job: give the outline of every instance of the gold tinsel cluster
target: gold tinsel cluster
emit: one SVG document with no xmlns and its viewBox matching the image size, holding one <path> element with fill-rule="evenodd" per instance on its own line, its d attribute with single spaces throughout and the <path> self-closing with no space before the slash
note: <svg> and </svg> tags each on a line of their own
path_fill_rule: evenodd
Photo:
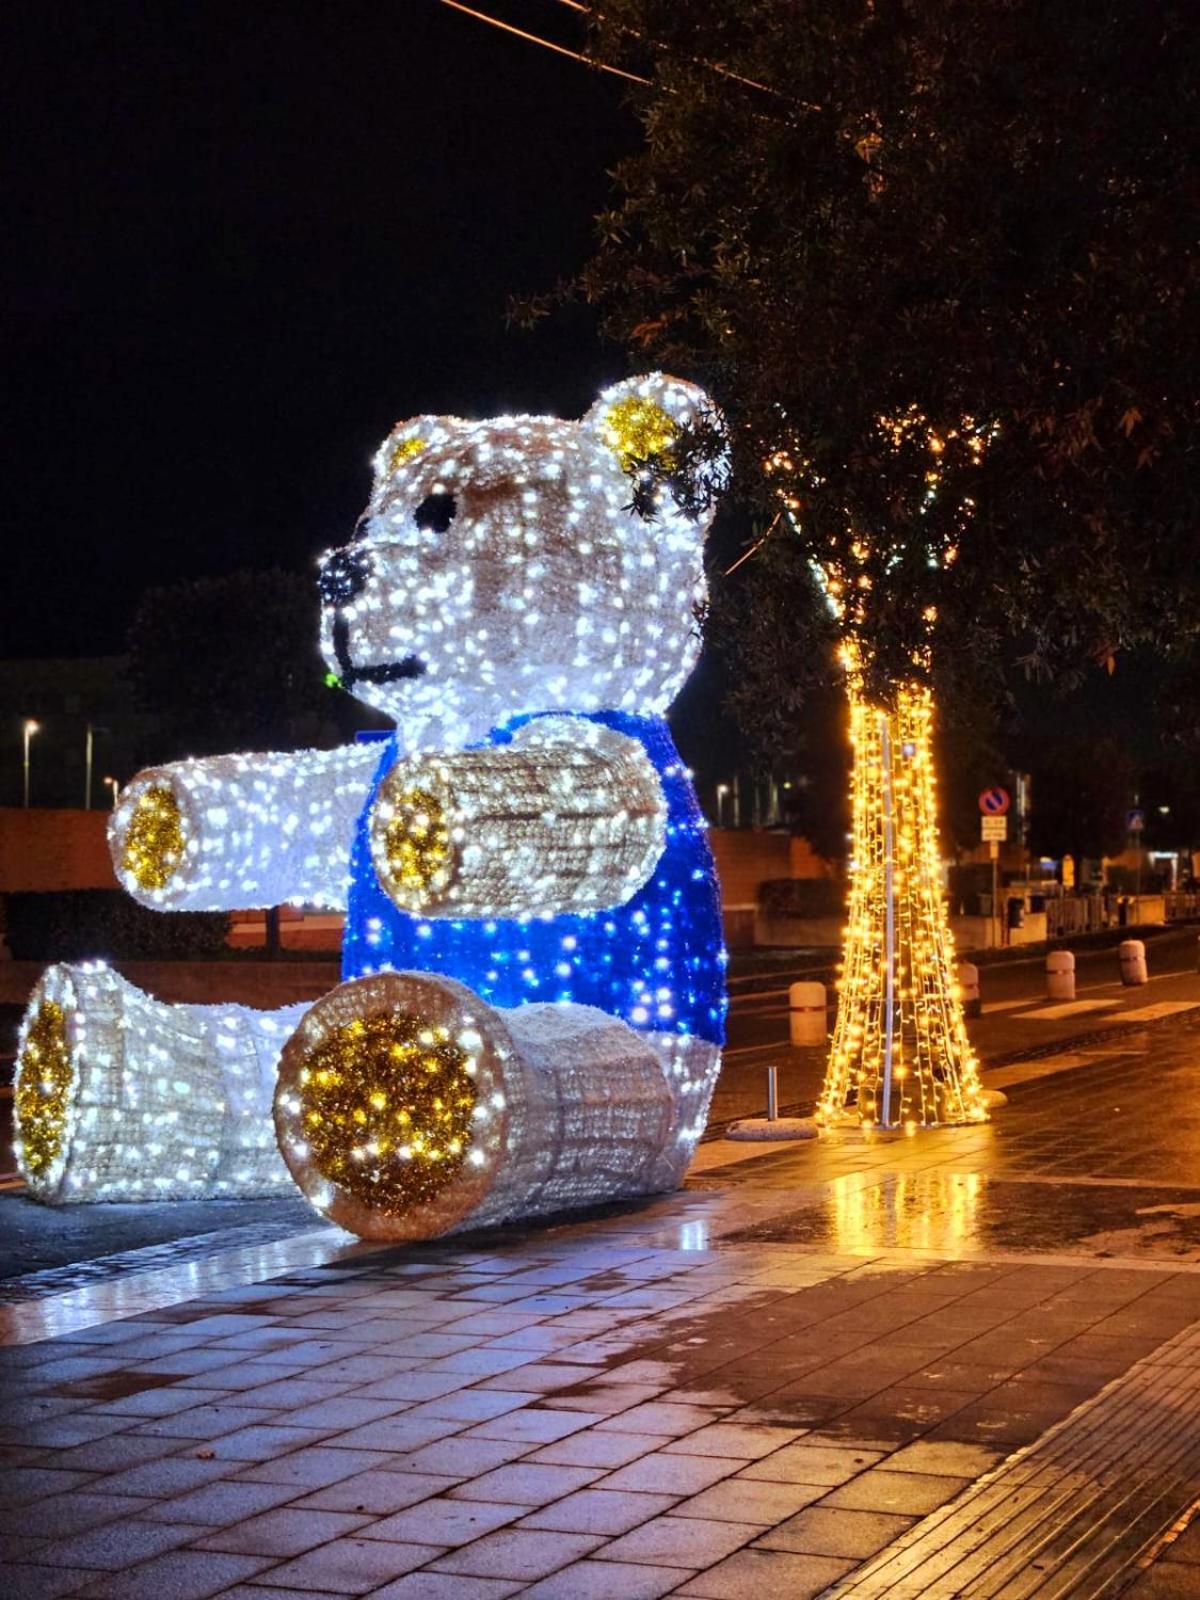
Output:
<svg viewBox="0 0 1200 1600">
<path fill-rule="evenodd" d="M 446 886 L 449 881 L 452 858 L 450 831 L 442 799 L 428 787 L 408 786 L 397 791 L 392 798 L 393 812 L 384 829 L 384 848 L 390 881 L 385 887 L 419 899 Z"/>
<path fill-rule="evenodd" d="M 137 800 L 126 832 L 123 849 L 123 865 L 142 890 L 161 890 L 169 882 L 182 856 L 185 840 L 181 811 L 172 789 L 166 785 L 155 785 L 145 790 Z"/>
<path fill-rule="evenodd" d="M 301 1125 L 315 1168 L 344 1192 L 377 1210 L 398 1215 L 434 1199 L 454 1178 L 468 1154 L 477 1086 L 467 1069 L 468 1053 L 452 1040 L 447 1029 L 408 1012 L 382 1012 L 354 1020 L 333 1032 L 314 1052 L 300 1074 Z"/>
<path fill-rule="evenodd" d="M 652 401 L 632 394 L 614 403 L 604 415 L 602 429 L 605 442 L 617 455 L 622 470 L 627 472 L 638 462 L 659 458 L 668 462 L 672 443 L 679 431 L 677 423 L 663 408 Z"/>
<path fill-rule="evenodd" d="M 427 448 L 427 442 L 419 437 L 411 436 L 401 440 L 391 449 L 388 459 L 389 470 L 394 472 L 401 466 L 413 459 Z"/>
<path fill-rule="evenodd" d="M 60 1154 L 74 1072 L 63 1007 L 57 1001 L 42 1000 L 29 1026 L 18 1064 L 14 1093 L 16 1120 L 24 1150 L 24 1163 L 31 1178 L 42 1178 Z"/>
</svg>

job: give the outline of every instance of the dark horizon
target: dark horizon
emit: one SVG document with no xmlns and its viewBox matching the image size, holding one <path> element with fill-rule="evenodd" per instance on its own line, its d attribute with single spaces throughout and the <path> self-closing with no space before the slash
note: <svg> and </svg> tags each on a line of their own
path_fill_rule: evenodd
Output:
<svg viewBox="0 0 1200 1600">
<path fill-rule="evenodd" d="M 509 296 L 548 289 L 585 259 L 612 163 L 634 134 L 616 83 L 425 0 L 400 9 L 381 0 L 268 0 L 251 8 L 210 0 L 186 11 L 143 0 L 48 0 L 10 24 L 4 76 L 13 150 L 3 291 L 10 374 L 4 429 L 10 553 L 0 624 L 3 657 L 105 654 L 120 649 L 138 597 L 147 586 L 251 566 L 305 570 L 319 551 L 344 539 L 368 494 L 370 454 L 396 418 L 419 412 L 583 411 L 598 385 L 626 369 L 620 350 L 601 344 L 589 313 L 575 310 L 530 334 L 505 326 Z"/>
</svg>

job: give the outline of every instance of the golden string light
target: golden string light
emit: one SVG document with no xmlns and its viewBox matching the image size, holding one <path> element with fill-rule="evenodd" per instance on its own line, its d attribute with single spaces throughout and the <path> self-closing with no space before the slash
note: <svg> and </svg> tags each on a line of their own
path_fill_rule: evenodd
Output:
<svg viewBox="0 0 1200 1600">
<path fill-rule="evenodd" d="M 166 783 L 154 785 L 143 790 L 134 806 L 124 837 L 122 864 L 139 888 L 145 891 L 163 890 L 170 881 L 182 858 L 185 844 L 185 832 L 180 807 L 172 788 Z"/>
<path fill-rule="evenodd" d="M 34 1180 L 42 1178 L 60 1157 L 70 1106 L 73 1066 L 64 1008 L 56 1001 L 42 998 L 26 1029 L 18 1060 L 14 1091 L 14 1105 L 23 1148 L 22 1157 L 26 1171 Z"/>
<path fill-rule="evenodd" d="M 326 1035 L 299 1073 L 300 1123 L 314 1170 L 345 1193 L 388 1215 L 430 1202 L 451 1183 L 468 1155 L 476 1103 L 475 1062 L 444 1026 L 408 1012 L 377 1012 L 353 1020 Z"/>
</svg>

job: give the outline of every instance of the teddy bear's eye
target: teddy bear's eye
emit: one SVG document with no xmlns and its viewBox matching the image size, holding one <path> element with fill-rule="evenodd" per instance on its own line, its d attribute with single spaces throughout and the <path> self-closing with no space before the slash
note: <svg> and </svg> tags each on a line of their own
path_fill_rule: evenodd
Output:
<svg viewBox="0 0 1200 1600">
<path fill-rule="evenodd" d="M 439 534 L 447 531 L 456 511 L 456 501 L 453 495 L 445 492 L 427 495 L 416 508 L 414 518 L 417 528 L 422 530 L 427 529 Z"/>
</svg>

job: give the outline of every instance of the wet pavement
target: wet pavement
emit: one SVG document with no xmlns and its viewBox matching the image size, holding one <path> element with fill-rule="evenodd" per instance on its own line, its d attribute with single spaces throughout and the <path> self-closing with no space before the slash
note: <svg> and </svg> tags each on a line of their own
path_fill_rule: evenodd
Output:
<svg viewBox="0 0 1200 1600">
<path fill-rule="evenodd" d="M 1159 1549 L 1193 1483 L 1183 1466 L 1156 1471 L 1157 1451 L 1200 1430 L 1200 1020 L 1185 1016 L 1001 1070 L 1009 1102 L 990 1125 L 892 1137 L 849 1132 L 781 1150 L 718 1140 L 703 1145 L 684 1192 L 576 1218 L 401 1250 L 364 1246 L 318 1222 L 284 1240 L 237 1232 L 226 1249 L 160 1250 L 93 1282 L 58 1281 L 37 1297 L 0 1308 L 0 1498 L 11 1510 L 0 1538 L 6 1599 L 276 1600 L 366 1594 L 385 1600 L 694 1596 L 701 1600 L 846 1592 L 953 1595 L 955 1580 L 890 1590 L 887 1575 L 952 1536 L 980 1550 L 978 1504 L 994 1505 L 1006 1472 L 1026 1483 L 1061 1426 L 1092 1442 L 1094 1479 L 1069 1478 L 1078 1518 L 1118 1475 L 1128 1419 L 1172 1418 L 1136 1434 L 1150 1511 L 1104 1544 L 1113 1581 L 1137 1580 L 1136 1600 L 1197 1595 L 1195 1541 L 1183 1533 Z M 1027 1593 L 1098 1593 L 1053 1586 L 1058 1568 L 1008 1541 Z M 1170 1394 L 1153 1414 L 1135 1396 Z M 0 1219 L 30 1202 L 6 1195 Z"/>
</svg>

